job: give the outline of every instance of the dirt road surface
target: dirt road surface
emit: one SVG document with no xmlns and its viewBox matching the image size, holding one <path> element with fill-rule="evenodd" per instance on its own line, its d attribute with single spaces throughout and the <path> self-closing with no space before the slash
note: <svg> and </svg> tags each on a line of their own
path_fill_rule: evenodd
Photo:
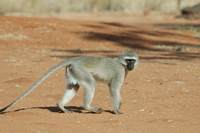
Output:
<svg viewBox="0 0 200 133">
<path fill-rule="evenodd" d="M 92 106 L 104 108 L 104 112 L 100 114 L 94 114 L 81 109 L 83 98 L 83 88 L 81 88 L 75 98 L 66 106 L 74 112 L 70 114 L 59 113 L 56 104 L 59 100 L 66 87 L 64 79 L 64 68 L 57 71 L 48 78 L 41 84 L 30 94 L 11 108 L 0 115 L 0 133 L 20 133 L 24 132 L 29 133 L 74 133 L 72 132 L 126 133 L 200 133 L 200 127 L 200 35 L 199 28 L 200 20 L 186 20 L 177 18 L 173 15 L 150 15 L 146 16 L 140 15 L 116 14 L 65 14 L 67 15 L 46 16 L 35 18 L 0 16 L 0 108 L 3 108 L 21 95 L 41 76 L 49 69 L 58 63 L 69 58 L 79 56 L 87 56 L 118 57 L 122 52 L 129 51 L 134 51 L 140 56 L 140 63 L 133 71 L 129 73 L 121 89 L 121 93 L 123 101 L 120 111 L 125 114 L 119 115 L 114 115 L 109 111 L 112 111 L 110 102 L 108 85 L 101 83 L 97 83 L 95 97 L 93 101 Z"/>
</svg>

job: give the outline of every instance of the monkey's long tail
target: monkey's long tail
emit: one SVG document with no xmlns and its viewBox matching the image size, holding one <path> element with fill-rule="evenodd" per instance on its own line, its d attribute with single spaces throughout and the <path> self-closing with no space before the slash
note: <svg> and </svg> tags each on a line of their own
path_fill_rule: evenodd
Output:
<svg viewBox="0 0 200 133">
<path fill-rule="evenodd" d="M 66 66 L 70 66 L 71 65 L 68 60 L 66 60 L 58 64 L 45 73 L 42 77 L 37 80 L 30 88 L 31 89 L 29 89 L 18 98 L 13 102 L 4 108 L 0 110 L 0 112 L 2 112 L 8 109 L 14 105 L 19 101 L 30 93 L 44 80 L 50 75 L 57 70 L 61 68 Z"/>
</svg>

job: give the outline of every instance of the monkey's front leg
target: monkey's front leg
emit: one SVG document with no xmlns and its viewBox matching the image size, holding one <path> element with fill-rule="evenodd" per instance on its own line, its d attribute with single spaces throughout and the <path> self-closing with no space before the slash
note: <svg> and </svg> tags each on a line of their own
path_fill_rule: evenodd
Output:
<svg viewBox="0 0 200 133">
<path fill-rule="evenodd" d="M 118 87 L 113 87 L 111 84 L 110 87 L 110 93 L 112 105 L 113 111 L 115 114 L 123 114 L 123 113 L 119 111 L 120 107 L 122 102 L 120 94 L 120 88 Z"/>
</svg>

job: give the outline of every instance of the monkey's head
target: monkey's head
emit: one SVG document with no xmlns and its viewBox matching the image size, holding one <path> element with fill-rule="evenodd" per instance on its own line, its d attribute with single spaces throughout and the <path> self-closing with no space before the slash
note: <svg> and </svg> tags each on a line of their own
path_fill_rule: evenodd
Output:
<svg viewBox="0 0 200 133">
<path fill-rule="evenodd" d="M 126 68 L 127 69 L 130 71 L 134 69 L 134 65 L 135 66 L 138 64 L 139 60 L 139 58 L 137 54 L 133 52 L 126 52 L 122 54 L 119 58 L 120 61 Z"/>
</svg>

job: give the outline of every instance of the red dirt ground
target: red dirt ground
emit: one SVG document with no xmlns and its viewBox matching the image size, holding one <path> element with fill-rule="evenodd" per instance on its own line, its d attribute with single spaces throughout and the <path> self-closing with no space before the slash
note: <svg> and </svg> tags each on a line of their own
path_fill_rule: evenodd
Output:
<svg viewBox="0 0 200 133">
<path fill-rule="evenodd" d="M 48 78 L 30 94 L 4 113 L 0 114 L 0 133 L 23 132 L 53 133 L 78 132 L 111 132 L 120 133 L 124 132 L 145 133 L 162 133 L 166 132 L 175 133 L 200 133 L 200 33 L 195 31 L 199 27 L 200 21 L 179 19 L 172 15 L 152 15 L 146 16 L 138 15 L 116 14 L 66 14 L 68 15 L 46 16 L 39 18 L 12 17 L 0 16 L 0 103 L 0 108 L 3 108 L 21 95 L 41 76 L 49 69 L 58 63 L 69 58 L 79 56 L 91 56 L 118 57 L 122 52 L 131 51 L 137 52 L 140 58 L 140 63 L 133 71 L 129 73 L 122 87 L 121 92 L 123 102 L 120 111 L 125 114 L 119 115 L 110 114 L 111 108 L 108 87 L 103 83 L 97 83 L 95 96 L 92 105 L 103 108 L 105 112 L 98 114 L 93 114 L 79 108 L 82 104 L 83 94 L 83 89 L 80 89 L 76 97 L 67 105 L 74 113 L 70 114 L 59 113 L 56 105 L 65 89 L 64 74 L 64 68 L 54 73 Z M 189 30 L 174 30 L 169 28 L 178 25 L 195 25 Z"/>
</svg>

